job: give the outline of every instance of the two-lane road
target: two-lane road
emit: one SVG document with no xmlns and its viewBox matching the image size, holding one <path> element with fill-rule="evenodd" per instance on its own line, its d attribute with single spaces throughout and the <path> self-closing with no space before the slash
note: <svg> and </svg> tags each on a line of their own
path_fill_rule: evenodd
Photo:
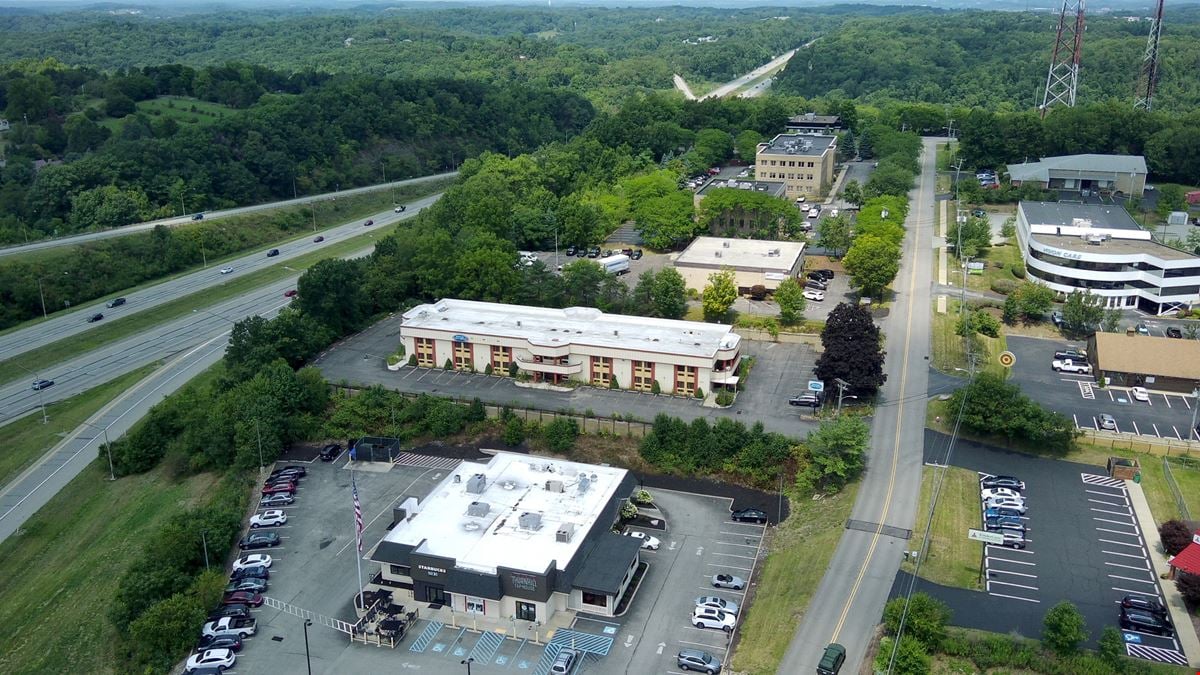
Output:
<svg viewBox="0 0 1200 675">
<path fill-rule="evenodd" d="M 216 264 L 125 295 L 127 304 L 110 310 L 104 303 L 113 296 L 77 307 L 73 311 L 55 315 L 49 319 L 0 336 L 0 360 L 6 360 L 32 349 L 97 327 L 108 321 L 119 319 L 228 282 L 274 265 L 284 264 L 290 259 L 318 250 L 322 247 L 368 232 L 375 228 L 413 216 L 437 201 L 440 193 L 412 201 L 403 213 L 397 214 L 390 210 L 371 216 L 375 226 L 364 227 L 365 218 L 285 243 L 277 246 L 280 252 L 278 256 L 266 257 L 266 248 L 233 260 Z M 94 324 L 88 323 L 86 318 L 98 312 L 104 314 L 103 322 Z M 231 267 L 233 272 L 221 275 L 220 268 Z M 25 381 L 27 373 L 19 372 L 13 374 Z M 37 374 L 52 380 L 54 372 Z M 325 238 L 320 244 L 313 241 L 318 234 Z M 0 376 L 0 382 L 12 379 L 7 376 Z"/>
</svg>

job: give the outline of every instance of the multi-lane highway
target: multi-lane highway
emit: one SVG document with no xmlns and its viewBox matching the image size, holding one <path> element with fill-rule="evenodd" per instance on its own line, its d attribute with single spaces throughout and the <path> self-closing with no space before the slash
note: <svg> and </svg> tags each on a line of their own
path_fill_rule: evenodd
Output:
<svg viewBox="0 0 1200 675">
<path fill-rule="evenodd" d="M 313 195 L 287 200 L 234 208 L 225 210 L 205 212 L 205 221 L 246 214 L 258 211 L 327 200 L 333 198 L 433 181 L 457 175 L 457 171 L 369 186 Z M 0 248 L 0 257 L 16 255 L 26 252 L 121 236 L 154 228 L 159 225 L 175 226 L 192 222 L 192 213 L 182 216 L 129 225 L 97 232 L 93 232 L 45 240 L 22 245 Z"/>
<path fill-rule="evenodd" d="M 206 268 L 124 295 L 127 301 L 125 305 L 110 310 L 104 305 L 112 296 L 78 306 L 71 311 L 55 315 L 50 319 L 0 336 L 0 360 L 6 360 L 32 349 L 100 326 L 103 322 L 92 324 L 86 318 L 97 312 L 104 313 L 104 321 L 112 321 L 236 279 L 240 277 L 271 266 L 283 264 L 288 260 L 401 219 L 410 218 L 436 201 L 440 195 L 433 195 L 409 202 L 405 212 L 396 215 L 391 210 L 368 217 L 376 223 L 370 228 L 364 226 L 365 218 L 317 233 L 325 238 L 323 242 L 315 243 L 313 234 L 273 247 L 267 247 L 233 260 L 210 265 Z M 55 375 L 60 369 L 37 374 L 44 378 L 57 380 Z M 266 248 L 279 248 L 279 256 L 266 258 Z M 233 267 L 233 272 L 221 275 L 220 268 Z M 27 392 L 31 383 L 22 377 L 22 385 Z"/>
</svg>

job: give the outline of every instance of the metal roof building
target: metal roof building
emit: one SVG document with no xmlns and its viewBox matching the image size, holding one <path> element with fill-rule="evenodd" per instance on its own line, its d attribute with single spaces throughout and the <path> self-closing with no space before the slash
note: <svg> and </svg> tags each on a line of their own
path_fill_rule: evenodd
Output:
<svg viewBox="0 0 1200 675">
<path fill-rule="evenodd" d="M 1007 165 L 1007 171 L 1012 184 L 1034 183 L 1046 189 L 1077 192 L 1083 195 L 1119 193 L 1141 197 L 1145 188 L 1147 170 L 1144 157 L 1127 155 L 1081 154 L 1043 158 L 1039 161 Z"/>
</svg>

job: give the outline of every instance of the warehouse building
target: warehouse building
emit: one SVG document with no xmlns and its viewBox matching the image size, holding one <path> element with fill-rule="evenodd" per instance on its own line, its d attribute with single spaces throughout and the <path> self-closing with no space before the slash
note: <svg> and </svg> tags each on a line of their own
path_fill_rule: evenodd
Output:
<svg viewBox="0 0 1200 675">
<path fill-rule="evenodd" d="M 464 462 L 422 500 L 406 497 L 395 513 L 395 526 L 366 556 L 381 565 L 380 586 L 391 588 L 398 603 L 402 598 L 498 621 L 546 622 L 559 612 L 584 612 L 612 617 L 639 564 L 640 540 L 613 533 L 622 503 L 637 486 L 632 476 L 624 469 L 498 451 L 486 464 Z"/>
<path fill-rule="evenodd" d="M 594 308 L 576 307 L 562 309 L 447 299 L 417 306 L 404 314 L 399 334 L 405 351 L 422 367 L 443 367 L 448 362 L 455 371 L 525 374 L 534 381 L 560 384 L 572 379 L 596 385 L 689 396 L 736 384 L 741 340 L 730 326 L 646 317 L 606 314 Z"/>
<path fill-rule="evenodd" d="M 740 292 L 748 292 L 753 286 L 762 285 L 769 291 L 775 290 L 784 279 L 797 277 L 802 269 L 805 244 L 801 242 L 712 237 L 698 237 L 675 259 L 674 266 L 684 279 L 689 288 L 701 291 L 708 283 L 708 277 L 713 273 L 727 268 L 733 271 Z"/>
<path fill-rule="evenodd" d="M 760 181 L 782 181 L 785 185 L 785 195 L 792 200 L 802 196 L 807 198 L 826 194 L 833 182 L 837 150 L 837 137 L 832 135 L 812 134 L 779 134 L 769 142 L 759 144 L 756 155 L 755 176 Z"/>
<path fill-rule="evenodd" d="M 1158 315 L 1189 308 L 1200 302 L 1200 257 L 1153 241 L 1151 233 L 1141 228 L 1122 207 L 1109 205 L 1062 203 L 1020 202 L 1017 214 L 1017 238 L 1029 278 L 1065 295 L 1077 290 L 1083 290 L 1102 296 L 1108 308 L 1135 308 Z"/>
<path fill-rule="evenodd" d="M 1044 189 L 1078 193 L 1084 197 L 1122 194 L 1140 197 L 1144 192 L 1147 173 L 1144 157 L 1127 155 L 1081 154 L 1045 158 L 1038 161 L 1007 165 L 1007 170 L 1012 185 L 1033 184 Z"/>
<path fill-rule="evenodd" d="M 1132 334 L 1099 332 L 1089 338 L 1088 359 L 1099 379 L 1111 385 L 1129 387 L 1140 386 L 1151 390 L 1191 394 L 1200 384 L 1200 341 Z"/>
</svg>

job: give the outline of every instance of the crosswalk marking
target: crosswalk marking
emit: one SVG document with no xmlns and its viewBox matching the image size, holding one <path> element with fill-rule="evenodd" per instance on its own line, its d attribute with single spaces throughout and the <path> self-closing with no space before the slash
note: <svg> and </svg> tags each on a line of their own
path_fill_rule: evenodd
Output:
<svg viewBox="0 0 1200 675">
<path fill-rule="evenodd" d="M 411 453 L 400 453 L 394 460 L 393 464 L 407 466 L 431 468 L 450 469 L 456 467 L 462 461 L 457 459 L 442 457 L 422 455 Z"/>
<path fill-rule="evenodd" d="M 1181 666 L 1187 666 L 1187 660 L 1185 656 L 1177 650 L 1160 648 L 1146 645 L 1139 645 L 1126 643 L 1127 654 L 1131 656 L 1159 662 L 1175 664 Z"/>
<path fill-rule="evenodd" d="M 1124 489 L 1125 487 L 1123 480 L 1101 475 L 1082 473 L 1081 476 L 1082 481 L 1087 484 L 1098 485 L 1107 487 Z"/>
</svg>

